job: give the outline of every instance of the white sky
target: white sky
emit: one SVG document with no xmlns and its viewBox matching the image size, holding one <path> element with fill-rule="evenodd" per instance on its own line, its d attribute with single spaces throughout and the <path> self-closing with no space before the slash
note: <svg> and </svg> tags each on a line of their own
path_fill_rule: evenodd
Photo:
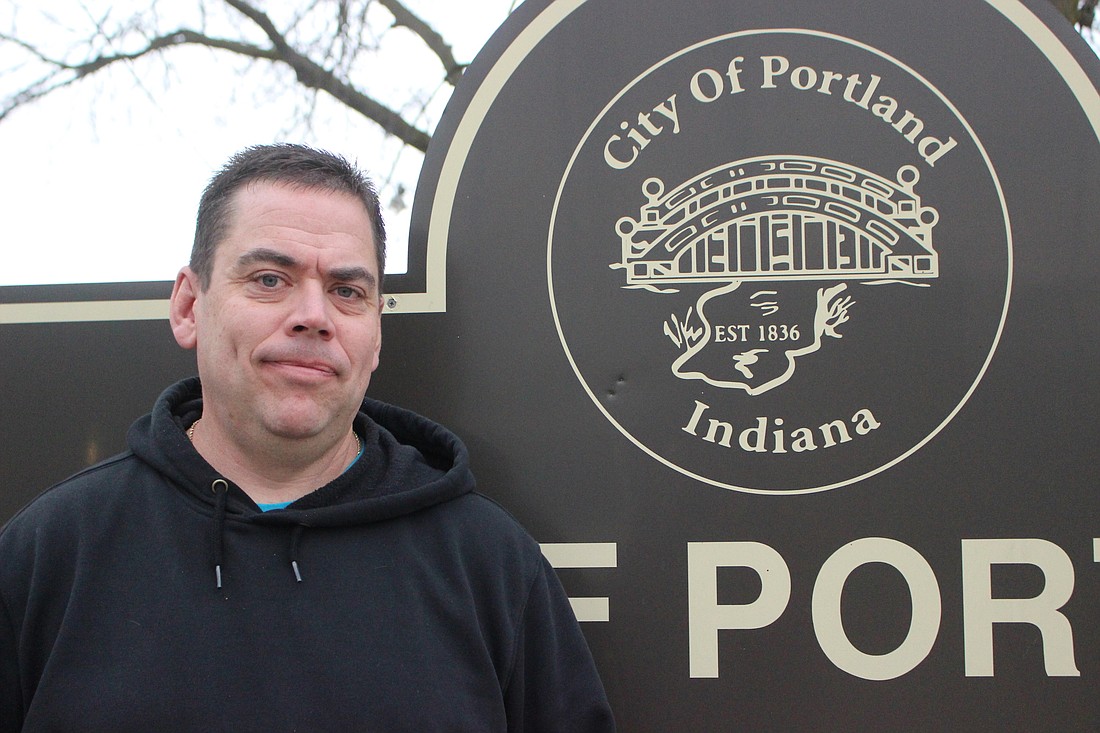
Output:
<svg viewBox="0 0 1100 733">
<path fill-rule="evenodd" d="M 357 160 L 381 185 L 390 243 L 387 272 L 404 272 L 409 213 L 422 156 L 386 138 L 371 123 L 322 95 L 310 135 L 291 125 L 295 109 L 289 94 L 270 94 L 282 84 L 261 62 L 248 71 L 244 63 L 198 48 L 173 48 L 165 61 L 151 60 L 115 68 L 37 101 L 0 122 L 0 286 L 73 282 L 117 282 L 172 279 L 189 257 L 197 199 L 210 175 L 234 152 L 248 145 L 277 139 L 308 142 Z M 460 62 L 470 62 L 513 5 L 513 0 L 408 0 L 406 4 L 443 34 Z M 370 94 L 405 96 L 417 73 L 431 80 L 441 77 L 441 68 L 417 38 L 404 30 L 388 33 L 378 65 L 383 72 L 369 84 L 356 80 Z M 72 0 L 17 0 L 21 30 L 34 29 L 43 11 L 76 25 L 83 19 Z M 0 44 L 0 83 L 9 88 L 15 55 Z M 443 86 L 432 100 L 430 116 L 439 115 L 451 88 Z M 119 0 L 85 0 L 85 5 L 119 12 Z M 398 182 L 406 187 L 403 212 L 390 205 Z"/>
</svg>

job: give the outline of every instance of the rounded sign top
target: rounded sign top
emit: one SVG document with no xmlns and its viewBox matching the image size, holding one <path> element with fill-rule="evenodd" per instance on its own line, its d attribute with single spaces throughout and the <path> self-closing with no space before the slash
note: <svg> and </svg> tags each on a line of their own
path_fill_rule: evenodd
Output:
<svg viewBox="0 0 1100 733">
<path fill-rule="evenodd" d="M 832 5 L 806 8 L 797 28 L 769 3 L 675 5 L 654 1 L 630 4 L 630 24 L 616 2 L 554 2 L 526 10 L 474 75 L 478 86 L 467 87 L 426 169 L 434 201 L 426 236 L 460 242 L 469 213 L 491 207 L 492 179 L 507 180 L 517 207 L 498 222 L 527 259 L 541 240 L 547 313 L 578 384 L 605 420 L 645 454 L 688 477 L 720 487 L 754 493 L 811 493 L 849 485 L 896 466 L 934 438 L 965 408 L 995 358 L 1014 291 L 1014 227 L 1024 212 L 1006 195 L 1005 182 L 1022 176 L 1010 131 L 991 117 L 990 103 L 1023 106 L 1025 89 L 970 63 L 977 50 L 959 43 L 958 30 L 944 18 L 958 3 L 891 9 L 892 19 L 840 17 Z M 1095 88 L 1043 25 L 1019 2 L 974 0 L 972 10 L 990 23 L 982 42 L 1004 48 L 1006 38 L 1024 36 L 1023 48 L 1065 54 L 1052 69 L 1099 130 Z M 585 61 L 597 37 L 607 50 L 597 66 Z M 538 163 L 516 170 L 524 156 Z"/>
</svg>

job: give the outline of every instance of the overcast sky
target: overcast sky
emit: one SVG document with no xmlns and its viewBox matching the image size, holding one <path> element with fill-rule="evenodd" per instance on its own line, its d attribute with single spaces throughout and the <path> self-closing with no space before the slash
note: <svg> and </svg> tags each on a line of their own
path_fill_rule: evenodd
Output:
<svg viewBox="0 0 1100 733">
<path fill-rule="evenodd" d="M 423 157 L 383 137 L 374 125 L 324 97 L 318 107 L 311 139 L 290 124 L 295 109 L 284 99 L 270 99 L 271 76 L 260 65 L 245 74 L 243 64 L 200 48 L 172 49 L 169 70 L 163 60 L 123 66 L 41 99 L 0 123 L 0 197 L 3 219 L 0 229 L 0 286 L 68 282 L 116 282 L 172 279 L 189 256 L 197 198 L 210 175 L 230 154 L 247 145 L 279 139 L 310 142 L 355 159 L 379 181 L 394 183 L 383 191 L 383 204 L 392 203 L 398 181 L 410 190 L 386 213 L 392 247 L 387 272 L 403 272 L 412 191 Z M 457 60 L 469 62 L 507 15 L 513 0 L 409 0 L 407 4 L 435 26 L 453 46 Z M 441 73 L 438 63 L 410 33 L 388 34 L 382 76 L 370 83 L 399 88 L 407 75 Z M 8 13 L 19 3 L 21 28 L 33 28 L 36 12 L 75 13 L 73 0 L 21 0 L 0 13 Z M 0 45 L 0 75 L 12 68 L 15 58 Z M 93 2 L 84 4 L 118 10 L 119 2 Z M 444 88 L 434 103 L 440 110 L 450 88 Z"/>
</svg>

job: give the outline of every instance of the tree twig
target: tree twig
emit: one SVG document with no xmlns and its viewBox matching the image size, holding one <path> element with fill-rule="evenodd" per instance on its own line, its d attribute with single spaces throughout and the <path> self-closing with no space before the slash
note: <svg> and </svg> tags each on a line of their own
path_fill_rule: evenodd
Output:
<svg viewBox="0 0 1100 733">
<path fill-rule="evenodd" d="M 465 64 L 459 64 L 453 54 L 451 46 L 446 43 L 441 35 L 427 23 L 413 13 L 399 0 L 377 0 L 395 17 L 395 25 L 405 27 L 421 38 L 428 47 L 439 59 L 443 66 L 446 73 L 446 79 L 452 86 L 456 85 L 465 68 Z"/>
<path fill-rule="evenodd" d="M 244 0 L 225 0 L 226 3 L 247 17 L 261 29 L 273 45 L 273 51 L 281 62 L 288 64 L 294 71 L 299 82 L 309 88 L 323 91 L 381 126 L 387 133 L 396 137 L 406 144 L 419 150 L 426 151 L 431 135 L 407 123 L 400 115 L 376 100 L 364 94 L 294 49 L 265 13 Z"/>
</svg>

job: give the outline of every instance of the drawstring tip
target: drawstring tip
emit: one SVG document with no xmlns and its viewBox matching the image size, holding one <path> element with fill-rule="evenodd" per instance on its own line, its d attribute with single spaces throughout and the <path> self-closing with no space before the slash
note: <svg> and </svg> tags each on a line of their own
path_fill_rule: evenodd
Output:
<svg viewBox="0 0 1100 733">
<path fill-rule="evenodd" d="M 216 579 L 216 585 L 217 589 L 222 589 L 222 582 L 221 565 L 217 564 L 215 567 Z"/>
<path fill-rule="evenodd" d="M 302 582 L 302 577 L 299 570 L 298 564 L 296 560 L 291 562 L 291 563 L 294 574 L 297 582 Z"/>
</svg>

